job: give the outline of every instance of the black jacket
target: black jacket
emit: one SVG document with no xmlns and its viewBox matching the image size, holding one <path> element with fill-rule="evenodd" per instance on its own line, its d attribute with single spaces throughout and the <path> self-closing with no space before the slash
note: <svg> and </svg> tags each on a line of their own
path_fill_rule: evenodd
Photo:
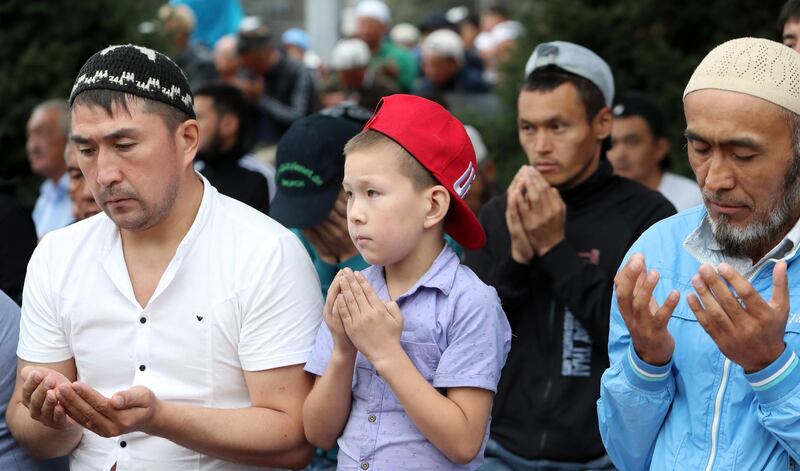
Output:
<svg viewBox="0 0 800 471">
<path fill-rule="evenodd" d="M 578 187 L 560 192 L 567 208 L 565 239 L 543 256 L 535 258 L 527 265 L 517 264 L 510 256 L 510 238 L 505 220 L 506 194 L 496 197 L 486 204 L 481 212 L 481 221 L 487 233 L 487 244 L 481 251 L 468 253 L 465 261 L 483 280 L 497 289 L 512 328 L 512 347 L 503 371 L 494 403 L 491 434 L 503 447 L 524 458 L 574 462 L 585 462 L 605 455 L 598 428 L 596 406 L 601 375 L 608 366 L 607 348 L 610 306 L 614 276 L 628 248 L 652 224 L 676 212 L 673 207 L 661 194 L 632 181 L 612 174 L 611 165 L 602 159 L 599 169 Z"/>
<path fill-rule="evenodd" d="M 22 291 L 28 262 L 37 244 L 37 237 L 33 221 L 29 212 L 24 209 L 17 198 L 14 184 L 0 181 L 0 289 L 13 299 L 17 304 L 21 304 Z"/>
</svg>

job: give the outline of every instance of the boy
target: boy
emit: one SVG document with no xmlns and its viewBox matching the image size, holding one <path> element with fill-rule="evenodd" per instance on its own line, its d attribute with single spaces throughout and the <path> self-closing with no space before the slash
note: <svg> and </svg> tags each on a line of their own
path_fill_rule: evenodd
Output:
<svg viewBox="0 0 800 471">
<path fill-rule="evenodd" d="M 339 437 L 339 469 L 476 469 L 482 461 L 482 450 L 488 435 L 489 415 L 496 385 L 510 345 L 510 329 L 494 289 L 482 283 L 468 268 L 461 266 L 455 253 L 444 241 L 444 231 L 468 249 L 479 247 L 486 241 L 482 227 L 463 199 L 475 175 L 475 154 L 464 127 L 442 107 L 421 97 L 394 95 L 383 99 L 365 129 L 347 144 L 343 186 L 347 197 L 348 232 L 365 260 L 373 265 L 360 274 L 347 269 L 339 273 L 329 290 L 324 310 L 324 321 L 306 370 L 319 376 L 304 406 L 305 430 L 309 442 L 326 449 Z"/>
</svg>

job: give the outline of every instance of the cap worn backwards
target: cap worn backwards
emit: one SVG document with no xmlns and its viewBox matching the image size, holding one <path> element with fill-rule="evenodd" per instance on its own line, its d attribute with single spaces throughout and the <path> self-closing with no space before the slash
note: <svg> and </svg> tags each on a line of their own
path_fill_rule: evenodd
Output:
<svg viewBox="0 0 800 471">
<path fill-rule="evenodd" d="M 86 90 L 99 89 L 114 90 L 161 102 L 179 109 L 192 118 L 196 118 L 193 106 L 193 96 L 185 74 L 175 63 L 164 54 L 142 46 L 129 44 L 109 46 L 91 56 L 81 68 L 76 79 L 69 98 L 70 107 L 78 95 Z"/>
<path fill-rule="evenodd" d="M 429 100 L 414 95 L 395 94 L 381 99 L 374 114 L 363 130 L 377 131 L 392 139 L 402 147 L 433 175 L 435 179 L 447 189 L 451 197 L 450 210 L 445 221 L 444 229 L 454 240 L 469 250 L 477 250 L 485 244 L 486 236 L 481 224 L 464 199 L 476 177 L 477 165 L 475 151 L 463 124 L 441 106 Z"/>
</svg>

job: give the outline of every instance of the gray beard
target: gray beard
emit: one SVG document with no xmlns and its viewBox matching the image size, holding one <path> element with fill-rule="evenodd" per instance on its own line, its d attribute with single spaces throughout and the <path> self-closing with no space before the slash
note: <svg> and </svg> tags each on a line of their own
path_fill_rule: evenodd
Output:
<svg viewBox="0 0 800 471">
<path fill-rule="evenodd" d="M 748 258 L 756 262 L 755 258 L 760 256 L 770 250 L 790 229 L 797 220 L 793 218 L 800 203 L 800 183 L 798 179 L 800 175 L 800 160 L 795 158 L 784 181 L 784 191 L 774 206 L 755 215 L 753 221 L 748 227 L 738 228 L 731 225 L 729 215 L 719 215 L 716 220 L 709 218 L 714 236 L 726 256 L 740 258 Z M 720 199 L 712 193 L 704 191 L 703 196 L 705 200 L 712 199 Z"/>
</svg>

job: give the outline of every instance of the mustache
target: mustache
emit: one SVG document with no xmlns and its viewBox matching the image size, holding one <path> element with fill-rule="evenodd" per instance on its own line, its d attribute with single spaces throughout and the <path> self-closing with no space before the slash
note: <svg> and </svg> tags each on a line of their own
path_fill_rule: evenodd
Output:
<svg viewBox="0 0 800 471">
<path fill-rule="evenodd" d="M 138 194 L 133 190 L 129 188 L 125 188 L 118 186 L 113 186 L 109 187 L 101 187 L 98 195 L 97 196 L 97 200 L 104 202 L 112 200 L 127 199 L 138 199 Z"/>
<path fill-rule="evenodd" d="M 730 197 L 721 192 L 714 192 L 707 190 L 702 190 L 702 196 L 705 202 L 710 202 L 723 205 L 740 206 L 749 206 L 747 202 L 742 200 Z"/>
</svg>

